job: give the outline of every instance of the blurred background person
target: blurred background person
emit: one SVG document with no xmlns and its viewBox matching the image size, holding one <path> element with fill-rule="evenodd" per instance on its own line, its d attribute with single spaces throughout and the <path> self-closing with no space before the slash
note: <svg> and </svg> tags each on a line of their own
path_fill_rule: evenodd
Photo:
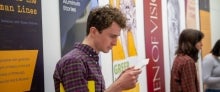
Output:
<svg viewBox="0 0 220 92">
<path fill-rule="evenodd" d="M 202 63 L 203 67 L 202 65 L 203 69 L 203 81 L 206 86 L 206 88 L 205 92 L 220 92 L 220 38 L 215 44 L 210 53 L 205 56 Z"/>
</svg>

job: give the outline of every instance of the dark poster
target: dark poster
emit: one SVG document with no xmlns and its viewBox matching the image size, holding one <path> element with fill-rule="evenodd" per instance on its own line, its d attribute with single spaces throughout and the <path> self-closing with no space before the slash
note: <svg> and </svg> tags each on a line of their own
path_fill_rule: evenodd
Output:
<svg viewBox="0 0 220 92">
<path fill-rule="evenodd" d="M 72 49 L 74 42 L 81 42 L 86 35 L 86 25 L 87 17 L 90 11 L 91 7 L 92 7 L 96 6 L 98 1 L 96 0 L 59 0 L 60 18 L 60 28 L 61 46 L 61 52 L 62 56 Z"/>
<path fill-rule="evenodd" d="M 1 92 L 44 92 L 44 77 L 43 56 L 43 47 L 42 28 L 41 5 L 41 0 L 1 0 L 0 3 L 0 59 L 0 88 Z"/>
</svg>

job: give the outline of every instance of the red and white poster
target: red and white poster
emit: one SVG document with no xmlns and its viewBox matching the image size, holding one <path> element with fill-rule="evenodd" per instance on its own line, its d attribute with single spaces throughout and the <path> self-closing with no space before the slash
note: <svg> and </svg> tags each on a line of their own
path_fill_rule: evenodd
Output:
<svg viewBox="0 0 220 92">
<path fill-rule="evenodd" d="M 150 60 L 147 66 L 147 84 L 148 92 L 165 92 L 165 88 L 164 71 L 164 64 L 163 45 L 163 40 L 162 19 L 162 13 L 161 4 L 161 0 L 144 0 L 144 21 L 145 39 L 146 57 L 147 58 L 151 59 Z"/>
</svg>

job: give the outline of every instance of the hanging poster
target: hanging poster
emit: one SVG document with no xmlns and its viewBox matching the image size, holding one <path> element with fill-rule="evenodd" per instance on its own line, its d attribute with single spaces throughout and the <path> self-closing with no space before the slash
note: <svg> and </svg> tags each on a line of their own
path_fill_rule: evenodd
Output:
<svg viewBox="0 0 220 92">
<path fill-rule="evenodd" d="M 190 28 L 197 29 L 197 25 L 196 16 L 197 18 L 196 13 L 196 0 L 185 0 L 185 5 L 186 3 L 185 7 L 186 5 L 186 28 Z"/>
<path fill-rule="evenodd" d="M 147 84 L 148 92 L 165 92 L 164 66 L 164 62 L 163 47 L 163 40 L 162 19 L 162 15 L 161 0 L 144 0 L 144 5 L 143 3 L 144 9 L 144 20 L 145 40 L 146 58 L 149 58 L 149 62 L 147 66 Z"/>
<path fill-rule="evenodd" d="M 179 35 L 180 34 L 182 30 L 181 29 L 181 21 L 180 2 L 179 0 L 167 0 L 167 13 L 168 29 L 168 35 L 169 39 L 168 37 L 169 45 L 169 56 L 170 64 L 170 68 L 172 68 L 173 60 L 174 62 L 175 52 L 177 48 L 178 43 Z"/>
<path fill-rule="evenodd" d="M 200 15 L 199 13 L 200 17 L 200 29 L 205 35 L 202 41 L 203 44 L 205 44 L 202 48 L 202 57 L 208 54 L 211 50 L 211 24 L 210 11 L 209 0 L 199 0 L 199 9 Z"/>
<path fill-rule="evenodd" d="M 135 65 L 135 63 L 138 63 L 138 59 L 140 61 L 138 58 L 137 48 L 136 33 L 137 32 L 136 27 L 136 4 L 135 0 L 109 0 L 110 5 L 119 9 L 124 13 L 127 18 L 127 28 L 123 29 L 122 28 L 121 34 L 118 39 L 117 41 L 117 45 L 113 47 L 112 51 L 113 69 L 113 80 L 115 81 L 119 76 L 122 72 L 124 70 L 131 66 Z M 139 92 L 140 88 L 139 83 L 138 81 L 136 87 L 130 90 L 122 91 L 125 92 Z"/>
<path fill-rule="evenodd" d="M 60 28 L 61 46 L 61 54 L 62 56 L 72 49 L 73 46 L 75 42 L 81 42 L 84 38 L 86 35 L 86 23 L 88 15 L 92 7 L 96 7 L 98 2 L 98 0 L 59 0 L 60 18 Z"/>
<path fill-rule="evenodd" d="M 0 3 L 0 59 L 0 88 L 1 92 L 44 92 L 44 77 L 43 56 L 43 47 L 42 28 L 41 5 L 41 0 L 1 0 Z"/>
</svg>

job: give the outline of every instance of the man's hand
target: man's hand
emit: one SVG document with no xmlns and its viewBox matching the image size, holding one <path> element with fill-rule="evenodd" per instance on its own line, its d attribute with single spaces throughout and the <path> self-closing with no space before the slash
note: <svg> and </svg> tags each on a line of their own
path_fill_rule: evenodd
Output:
<svg viewBox="0 0 220 92">
<path fill-rule="evenodd" d="M 128 68 L 122 72 L 122 73 L 119 77 L 115 82 L 118 82 L 120 87 L 124 90 L 131 89 L 135 87 L 138 77 L 141 72 L 141 70 L 139 69 L 135 69 L 134 67 L 130 67 Z"/>
<path fill-rule="evenodd" d="M 122 90 L 126 90 L 134 88 L 136 84 L 138 77 L 141 72 L 141 70 L 139 69 L 135 69 L 134 67 L 130 67 L 128 68 L 122 72 L 118 79 L 104 92 L 121 92 Z"/>
</svg>

